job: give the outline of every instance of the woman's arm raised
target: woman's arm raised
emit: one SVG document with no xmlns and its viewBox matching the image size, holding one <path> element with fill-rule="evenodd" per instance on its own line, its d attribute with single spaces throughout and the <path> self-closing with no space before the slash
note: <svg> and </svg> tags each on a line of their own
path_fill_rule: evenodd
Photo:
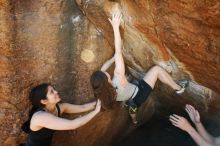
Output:
<svg viewBox="0 0 220 146">
<path fill-rule="evenodd" d="M 115 62 L 115 69 L 114 74 L 120 78 L 124 78 L 125 76 L 125 68 L 122 52 L 122 45 L 120 31 L 119 29 L 121 18 L 122 17 L 120 13 L 117 13 L 112 15 L 112 19 L 109 19 L 110 22 L 113 28 L 114 34 L 115 51 L 115 56 L 114 54 Z"/>
</svg>

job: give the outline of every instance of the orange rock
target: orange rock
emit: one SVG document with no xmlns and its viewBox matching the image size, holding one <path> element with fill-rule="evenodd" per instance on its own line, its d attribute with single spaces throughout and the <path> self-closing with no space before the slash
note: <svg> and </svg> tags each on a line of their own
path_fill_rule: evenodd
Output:
<svg viewBox="0 0 220 146">
<path fill-rule="evenodd" d="M 167 110 L 173 110 L 169 107 L 177 106 L 180 107 L 187 103 L 196 103 L 200 107 L 205 107 L 203 112 L 211 111 L 212 114 L 219 111 L 218 100 L 220 88 L 220 18 L 220 14 L 219 10 L 220 4 L 218 0 L 206 1 L 196 0 L 192 1 L 186 0 L 159 1 L 151 0 L 98 0 L 94 1 L 88 0 L 65 1 L 63 0 L 57 1 L 43 0 L 37 1 L 19 0 L 11 2 L 4 0 L 0 2 L 0 107 L 0 128 L 2 132 L 0 134 L 0 143 L 4 146 L 18 142 L 24 141 L 25 137 L 23 133 L 19 131 L 21 123 L 26 120 L 28 109 L 30 105 L 27 99 L 29 88 L 43 82 L 50 82 L 56 86 L 59 90 L 64 101 L 80 104 L 94 100 L 93 94 L 90 85 L 89 80 L 91 73 L 99 68 L 108 59 L 114 54 L 114 41 L 112 28 L 108 20 L 113 11 L 121 11 L 123 15 L 123 21 L 120 29 L 122 36 L 124 48 L 123 53 L 126 65 L 130 74 L 143 76 L 150 66 L 158 64 L 167 69 L 175 80 L 185 78 L 189 78 L 193 80 L 190 84 L 190 86 L 183 98 L 176 97 L 170 89 L 164 85 L 159 84 L 159 86 L 149 100 L 143 105 L 140 113 L 142 122 L 148 120 L 157 108 L 156 105 L 163 107 L 167 106 Z M 57 132 L 54 138 L 54 146 L 67 145 L 69 146 L 74 145 L 86 146 L 93 145 L 107 145 L 118 140 L 134 129 L 130 123 L 130 119 L 126 110 L 116 103 L 112 111 L 104 111 L 89 123 L 83 127 L 79 128 L 76 132 L 72 131 Z"/>
</svg>

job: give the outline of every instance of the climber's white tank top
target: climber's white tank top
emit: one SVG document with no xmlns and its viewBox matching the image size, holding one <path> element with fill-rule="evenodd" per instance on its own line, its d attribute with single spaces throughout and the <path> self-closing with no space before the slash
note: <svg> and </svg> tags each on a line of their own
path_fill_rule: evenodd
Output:
<svg viewBox="0 0 220 146">
<path fill-rule="evenodd" d="M 112 84 L 114 88 L 115 88 L 117 93 L 116 97 L 116 101 L 125 101 L 129 99 L 134 97 L 137 93 L 139 89 L 138 88 L 137 86 L 128 82 L 125 86 L 122 86 L 120 83 L 119 79 L 115 76 L 114 77 L 112 81 Z"/>
</svg>

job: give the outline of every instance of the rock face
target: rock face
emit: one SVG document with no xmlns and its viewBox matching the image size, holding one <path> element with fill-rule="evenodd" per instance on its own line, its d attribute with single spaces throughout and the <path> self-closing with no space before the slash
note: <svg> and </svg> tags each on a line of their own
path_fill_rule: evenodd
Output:
<svg viewBox="0 0 220 146">
<path fill-rule="evenodd" d="M 163 67 L 176 79 L 188 78 L 192 80 L 184 97 L 176 97 L 168 87 L 160 84 L 139 111 L 139 119 L 143 122 L 149 119 L 155 110 L 163 109 L 176 111 L 171 107 L 182 108 L 186 102 L 193 104 L 201 110 L 202 114 L 211 119 L 215 119 L 217 124 L 220 124 L 219 112 L 220 68 L 220 2 L 216 0 L 207 1 L 195 0 L 117 0 L 79 0 L 73 1 L 59 0 L 55 1 L 49 0 L 1 0 L 0 5 L 0 99 L 0 143 L 4 146 L 12 146 L 24 141 L 26 136 L 20 129 L 21 124 L 26 120 L 30 105 L 27 98 L 30 87 L 43 82 L 50 82 L 59 90 L 63 100 L 72 103 L 81 104 L 94 100 L 89 81 L 90 74 L 99 68 L 103 62 L 112 56 L 114 52 L 114 41 L 112 28 L 107 18 L 115 11 L 120 11 L 123 15 L 121 30 L 124 47 L 123 53 L 129 74 L 139 79 L 151 65 L 157 64 Z M 119 140 L 133 129 L 127 111 L 117 103 L 111 111 L 103 111 L 89 123 L 75 131 L 58 131 L 54 137 L 54 145 L 78 145 L 82 146 L 97 145 L 109 145 Z"/>
</svg>

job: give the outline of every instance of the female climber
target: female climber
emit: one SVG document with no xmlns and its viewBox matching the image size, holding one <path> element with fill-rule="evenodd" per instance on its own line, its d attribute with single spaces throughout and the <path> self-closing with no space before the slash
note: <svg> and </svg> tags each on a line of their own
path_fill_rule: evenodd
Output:
<svg viewBox="0 0 220 146">
<path fill-rule="evenodd" d="M 134 124 L 138 123 L 137 122 L 136 115 L 137 109 L 147 98 L 154 87 L 155 84 L 158 79 L 162 82 L 168 85 L 174 89 L 178 93 L 183 93 L 188 82 L 181 82 L 184 84 L 179 85 L 175 83 L 169 74 L 159 66 L 154 66 L 149 70 L 141 81 L 139 81 L 139 85 L 137 86 L 128 82 L 125 75 L 125 66 L 123 58 L 122 51 L 121 38 L 119 29 L 121 17 L 122 17 L 120 13 L 116 13 L 112 15 L 112 19 L 109 20 L 113 28 L 114 34 L 115 53 L 113 57 L 104 63 L 100 71 L 95 71 L 92 75 L 90 79 L 91 84 L 94 92 L 95 97 L 99 98 L 102 102 L 102 106 L 105 108 L 110 108 L 112 103 L 114 100 L 119 101 L 126 101 L 126 106 L 128 107 L 130 115 Z M 115 61 L 115 66 L 113 78 L 111 79 L 110 75 L 106 71 Z"/>
<path fill-rule="evenodd" d="M 170 120 L 173 125 L 187 132 L 192 138 L 199 146 L 220 146 L 220 137 L 214 137 L 209 134 L 204 127 L 200 120 L 200 115 L 198 111 L 192 106 L 190 105 L 186 105 L 185 109 L 193 123 L 194 123 L 197 130 L 197 132 L 185 118 L 178 115 L 172 114 L 174 115 L 170 115 Z"/>
<path fill-rule="evenodd" d="M 29 134 L 28 136 L 26 144 L 20 144 L 20 146 L 50 146 L 51 144 L 53 134 L 55 130 L 70 130 L 78 128 L 84 125 L 92 119 L 100 111 L 101 105 L 100 101 L 88 103 L 83 105 L 77 105 L 66 103 L 60 103 L 61 99 L 57 91 L 50 84 L 44 83 L 33 88 L 30 93 L 29 98 L 32 105 L 32 108 L 29 113 L 29 117 L 27 121 L 22 125 L 22 130 Z M 65 119 L 60 117 L 62 113 L 76 113 L 85 112 L 87 111 L 91 111 L 83 116 L 82 116 L 72 120 Z"/>
</svg>

